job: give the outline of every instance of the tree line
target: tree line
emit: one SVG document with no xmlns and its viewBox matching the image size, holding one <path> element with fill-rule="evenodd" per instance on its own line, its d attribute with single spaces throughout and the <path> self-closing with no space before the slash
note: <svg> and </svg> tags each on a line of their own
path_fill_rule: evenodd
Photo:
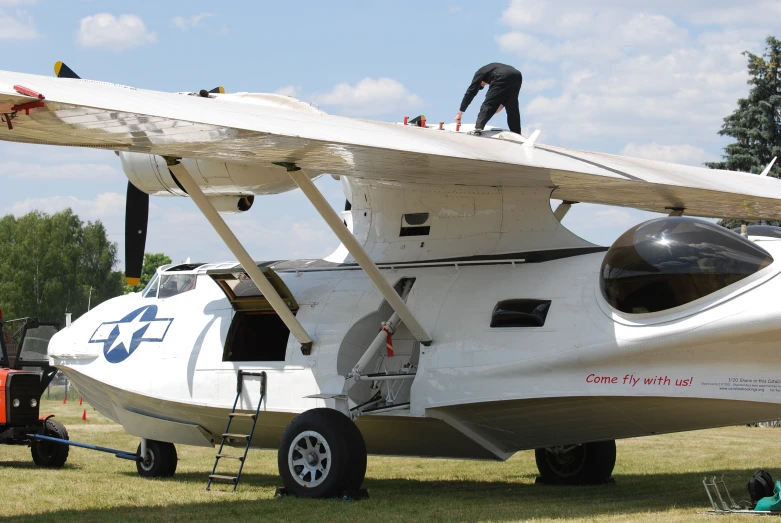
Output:
<svg viewBox="0 0 781 523">
<path fill-rule="evenodd" d="M 66 312 L 70 312 L 74 319 L 102 302 L 125 293 L 143 289 L 141 285 L 135 288 L 126 285 L 123 272 L 115 270 L 118 259 L 117 244 L 109 241 L 105 227 L 100 221 L 84 222 L 69 209 L 53 214 L 34 211 L 17 218 L 10 214 L 0 218 L 0 307 L 6 320 L 21 317 L 36 317 L 43 321 L 56 321 L 62 323 Z M 147 267 L 147 263 L 170 263 L 170 258 L 160 254 L 146 254 L 144 272 L 147 281 L 158 265 Z"/>
<path fill-rule="evenodd" d="M 781 177 L 781 41 L 772 36 L 767 36 L 764 54 L 757 55 L 747 51 L 743 53 L 747 58 L 750 90 L 747 97 L 739 99 L 736 110 L 725 118 L 719 135 L 732 137 L 736 140 L 725 147 L 722 161 L 707 163 L 708 167 L 715 169 L 726 169 L 758 174 L 762 172 L 774 157 L 779 157 L 768 175 L 777 178 Z M 732 229 L 743 223 L 758 223 L 781 226 L 781 221 L 748 222 L 744 220 L 726 219 L 719 223 Z"/>
</svg>

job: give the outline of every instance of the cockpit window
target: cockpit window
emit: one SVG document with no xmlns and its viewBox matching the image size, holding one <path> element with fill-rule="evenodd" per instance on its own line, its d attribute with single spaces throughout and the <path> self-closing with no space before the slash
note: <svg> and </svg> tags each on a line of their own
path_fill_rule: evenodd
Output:
<svg viewBox="0 0 781 523">
<path fill-rule="evenodd" d="M 168 298 L 195 289 L 196 285 L 197 277 L 195 274 L 170 274 L 162 273 L 161 278 L 160 287 L 158 295 L 159 298 Z"/>
<path fill-rule="evenodd" d="M 142 292 L 142 296 L 145 298 L 153 298 L 157 297 L 157 293 L 159 280 L 159 274 L 156 272 L 152 279 L 149 282 Z"/>
<path fill-rule="evenodd" d="M 636 314 L 662 311 L 691 302 L 741 280 L 769 265 L 774 260 L 763 248 L 727 229 L 706 221 L 685 217 L 667 217 L 649 221 L 634 227 L 618 238 L 605 255 L 600 272 L 600 284 L 603 296 L 611 306 L 622 312 Z"/>
</svg>

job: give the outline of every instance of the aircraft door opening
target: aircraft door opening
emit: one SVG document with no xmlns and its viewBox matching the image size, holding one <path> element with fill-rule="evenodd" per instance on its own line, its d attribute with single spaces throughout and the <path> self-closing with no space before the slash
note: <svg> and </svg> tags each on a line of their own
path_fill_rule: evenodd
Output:
<svg viewBox="0 0 781 523">
<path fill-rule="evenodd" d="M 222 360 L 234 362 L 268 362 L 285 361 L 290 331 L 265 297 L 244 271 L 234 269 L 230 271 L 218 269 L 208 272 L 229 299 L 235 312 L 225 344 Z M 274 271 L 267 267 L 261 267 L 261 271 L 277 292 L 294 315 L 298 310 L 298 304 L 289 289 Z"/>
</svg>

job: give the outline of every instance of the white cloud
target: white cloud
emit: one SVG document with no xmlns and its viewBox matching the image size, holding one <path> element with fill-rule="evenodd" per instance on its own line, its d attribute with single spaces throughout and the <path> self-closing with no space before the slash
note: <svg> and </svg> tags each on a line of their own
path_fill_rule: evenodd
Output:
<svg viewBox="0 0 781 523">
<path fill-rule="evenodd" d="M 184 30 L 197 27 L 205 19 L 214 16 L 212 13 L 205 12 L 186 18 L 179 16 L 172 18 L 172 24 L 177 27 Z"/>
<path fill-rule="evenodd" d="M 628 156 L 653 160 L 699 166 L 708 161 L 715 161 L 719 158 L 702 149 L 688 144 L 676 145 L 660 145 L 656 143 L 637 144 L 633 143 L 629 143 L 622 150 L 620 154 Z"/>
<path fill-rule="evenodd" d="M 738 4 L 734 3 L 728 6 L 697 10 L 691 14 L 690 19 L 695 23 L 703 25 L 727 25 L 731 26 L 765 24 L 771 21 L 781 19 L 781 4 L 776 0 L 759 0 L 761 1 L 742 2 Z"/>
<path fill-rule="evenodd" d="M 95 180 L 115 182 L 124 178 L 117 158 L 112 152 L 92 149 L 69 148 L 30 144 L 2 143 L 0 147 L 0 154 L 5 160 L 0 166 L 0 177 L 15 179 L 84 180 Z"/>
<path fill-rule="evenodd" d="M 370 78 L 365 78 L 354 86 L 344 83 L 338 84 L 329 93 L 313 95 L 315 102 L 325 105 L 332 105 L 340 107 L 343 113 L 353 115 L 370 115 L 385 114 L 408 109 L 413 109 L 421 107 L 423 103 L 420 97 L 409 91 L 404 85 L 397 81 L 389 78 L 374 79 Z"/>
<path fill-rule="evenodd" d="M 72 196 L 59 196 L 39 198 L 29 198 L 12 205 L 7 211 L 18 216 L 37 210 L 48 213 L 55 213 L 70 207 L 82 220 L 89 221 L 101 220 L 105 222 L 112 219 L 120 218 L 124 219 L 125 195 L 107 192 L 99 194 L 95 199 L 82 199 Z"/>
<path fill-rule="evenodd" d="M 275 93 L 280 95 L 289 96 L 296 98 L 298 97 L 301 91 L 301 86 L 288 85 L 280 88 L 275 91 Z"/>
<path fill-rule="evenodd" d="M 740 9 L 747 12 L 756 9 L 763 10 L 769 22 L 763 22 L 753 15 L 754 27 L 732 24 L 722 27 L 712 24 L 729 21 L 729 13 L 719 17 L 703 14 L 732 9 L 734 4 L 726 0 L 679 2 L 671 0 L 659 0 L 652 3 L 622 0 L 596 0 L 586 3 L 570 0 L 560 0 L 554 4 L 527 0 L 512 0 L 502 16 L 502 22 L 510 29 L 495 36 L 499 47 L 518 56 L 525 81 L 521 94 L 524 129 L 529 121 L 542 124 L 548 141 L 584 148 L 603 147 L 605 143 L 657 144 L 663 136 L 666 143 L 684 143 L 700 150 L 652 151 L 681 161 L 698 162 L 707 156 L 703 152 L 724 143 L 717 135 L 724 117 L 734 110 L 736 101 L 747 93 L 746 59 L 741 51 L 761 52 L 769 24 L 779 28 L 778 16 L 770 17 L 781 5 L 760 0 L 745 0 Z"/>
<path fill-rule="evenodd" d="M 84 47 L 98 47 L 117 52 L 156 42 L 158 37 L 153 33 L 148 32 L 142 19 L 136 15 L 124 14 L 117 17 L 108 13 L 100 13 L 82 18 L 77 33 L 77 42 Z"/>
<path fill-rule="evenodd" d="M 34 26 L 32 19 L 22 11 L 17 11 L 12 15 L 0 9 L 0 36 L 0 40 L 9 40 L 13 41 L 34 39 L 40 36 Z M 7 5 L 17 5 L 16 3 L 0 1 L 0 6 Z"/>
</svg>

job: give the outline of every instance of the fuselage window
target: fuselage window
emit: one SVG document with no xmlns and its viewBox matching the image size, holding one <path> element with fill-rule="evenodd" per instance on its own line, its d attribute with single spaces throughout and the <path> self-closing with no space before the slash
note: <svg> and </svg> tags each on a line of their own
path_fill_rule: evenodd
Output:
<svg viewBox="0 0 781 523">
<path fill-rule="evenodd" d="M 612 307 L 625 313 L 638 314 L 662 311 L 691 302 L 746 278 L 771 264 L 773 260 L 769 253 L 756 244 L 727 229 L 706 221 L 685 217 L 667 217 L 648 221 L 632 228 L 617 239 L 605 255 L 600 272 L 600 285 L 603 296 Z"/>
<path fill-rule="evenodd" d="M 197 275 L 193 274 L 164 274 L 161 276 L 160 287 L 158 297 L 161 298 L 168 298 L 195 289 L 197 280 Z"/>
<path fill-rule="evenodd" d="M 510 299 L 498 302 L 493 310 L 490 324 L 490 328 L 516 327 L 543 327 L 551 304 L 551 300 L 523 299 Z"/>
<path fill-rule="evenodd" d="M 290 332 L 278 315 L 272 312 L 250 312 L 238 311 L 235 315 L 229 332 L 224 351 L 223 361 L 285 361 L 287 344 Z"/>
</svg>

